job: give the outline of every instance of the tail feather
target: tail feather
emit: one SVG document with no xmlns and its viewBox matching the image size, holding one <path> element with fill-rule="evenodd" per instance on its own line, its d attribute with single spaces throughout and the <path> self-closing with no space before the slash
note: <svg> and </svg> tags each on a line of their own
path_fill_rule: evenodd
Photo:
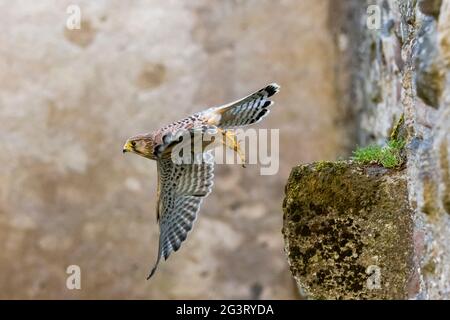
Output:
<svg viewBox="0 0 450 320">
<path fill-rule="evenodd" d="M 222 129 L 229 129 L 253 124 L 258 122 L 268 115 L 270 111 L 268 108 L 273 105 L 273 101 L 267 99 L 278 92 L 280 88 L 279 84 L 273 83 L 244 98 L 229 104 L 209 110 L 214 112 L 216 123 L 213 123 Z"/>
</svg>

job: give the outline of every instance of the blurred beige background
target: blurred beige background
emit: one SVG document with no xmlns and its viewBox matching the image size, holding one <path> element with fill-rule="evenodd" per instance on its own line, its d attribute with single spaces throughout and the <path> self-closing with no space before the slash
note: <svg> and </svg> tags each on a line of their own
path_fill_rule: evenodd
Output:
<svg viewBox="0 0 450 320">
<path fill-rule="evenodd" d="M 320 159 L 333 159 L 343 153 L 345 134 L 338 124 L 339 115 L 334 86 L 335 47 L 329 25 L 329 0 L 233 0 L 63 1 L 0 1 L 2 29 L 0 33 L 0 164 L 0 298 L 145 298 L 182 298 L 289 299 L 298 297 L 284 256 L 281 232 L 284 185 L 292 165 Z M 204 203 L 194 229 L 181 249 L 160 265 L 159 271 L 151 281 L 145 280 L 157 252 L 158 227 L 155 220 L 156 164 L 139 157 L 122 154 L 121 149 L 126 138 L 137 133 L 145 132 L 204 108 L 237 99 L 271 82 L 277 82 L 282 86 L 273 111 L 258 127 L 280 129 L 280 172 L 273 176 L 260 176 L 258 167 L 218 166 L 214 192 Z M 65 28 L 68 4 L 80 5 L 82 19 L 81 30 L 71 31 Z M 81 266 L 82 290 L 66 289 L 66 267 L 73 264 Z"/>
</svg>

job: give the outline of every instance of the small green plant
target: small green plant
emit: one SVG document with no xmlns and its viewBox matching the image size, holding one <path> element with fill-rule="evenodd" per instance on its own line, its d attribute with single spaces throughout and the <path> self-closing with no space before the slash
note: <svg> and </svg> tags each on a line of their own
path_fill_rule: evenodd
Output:
<svg viewBox="0 0 450 320">
<path fill-rule="evenodd" d="M 360 148 L 353 152 L 352 160 L 353 160 L 361 164 L 378 164 L 388 168 L 398 168 L 405 162 L 403 151 L 407 141 L 400 137 L 404 136 L 404 130 L 405 118 L 403 113 L 394 126 L 391 132 L 390 138 L 385 146 L 374 145 L 370 145 L 366 147 Z"/>
<path fill-rule="evenodd" d="M 400 167 L 403 163 L 404 160 L 402 155 L 402 151 L 405 145 L 405 140 L 389 140 L 386 146 L 370 145 L 366 147 L 360 148 L 353 152 L 353 156 L 352 159 L 357 162 L 363 164 L 378 164 L 384 167 L 389 168 L 393 168 Z"/>
</svg>

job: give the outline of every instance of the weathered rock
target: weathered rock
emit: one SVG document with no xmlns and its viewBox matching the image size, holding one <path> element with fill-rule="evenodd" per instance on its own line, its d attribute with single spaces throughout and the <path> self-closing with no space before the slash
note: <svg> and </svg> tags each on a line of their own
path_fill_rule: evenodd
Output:
<svg viewBox="0 0 450 320">
<path fill-rule="evenodd" d="M 293 169 L 286 187 L 286 197 L 284 201 L 284 227 L 285 247 L 291 270 L 300 288 L 308 297 L 318 299 L 363 299 L 378 298 L 401 299 L 408 298 L 414 271 L 413 248 L 413 211 L 408 204 L 408 193 L 405 172 L 387 169 L 374 165 L 361 166 L 350 162 L 329 162 L 298 166 Z"/>
<path fill-rule="evenodd" d="M 414 229 L 415 259 L 417 263 L 419 288 L 415 297 L 419 299 L 433 298 L 438 299 L 450 299 L 450 217 L 448 213 L 450 193 L 449 183 L 450 117 L 450 0 L 383 0 L 371 1 L 349 0 L 345 6 L 353 5 L 354 12 L 364 12 L 368 5 L 378 5 L 381 9 L 382 16 L 380 29 L 374 31 L 367 28 L 365 19 L 350 19 L 339 21 L 336 29 L 343 31 L 335 36 L 354 39 L 349 46 L 347 56 L 341 58 L 351 76 L 347 86 L 342 95 L 347 95 L 350 91 L 352 99 L 347 99 L 352 105 L 357 115 L 358 129 L 357 134 L 359 146 L 370 143 L 384 143 L 389 136 L 392 126 L 402 113 L 405 117 L 407 146 L 406 151 L 408 160 L 405 175 L 408 185 L 408 195 L 410 206 L 415 210 Z M 402 65 L 398 65 L 398 57 L 401 57 Z"/>
<path fill-rule="evenodd" d="M 436 18 L 439 16 L 440 11 L 442 3 L 442 0 L 418 0 L 418 4 L 420 9 L 422 13 L 433 16 Z"/>
<path fill-rule="evenodd" d="M 413 54 L 414 58 L 414 69 L 416 73 L 415 81 L 417 96 L 423 100 L 426 104 L 435 108 L 438 108 L 440 103 L 440 99 L 445 83 L 445 75 L 444 68 L 442 68 L 441 57 L 439 53 L 439 49 L 436 30 L 437 26 L 435 20 L 431 18 L 424 18 L 422 21 L 422 25 L 417 34 L 418 41 Z"/>
</svg>

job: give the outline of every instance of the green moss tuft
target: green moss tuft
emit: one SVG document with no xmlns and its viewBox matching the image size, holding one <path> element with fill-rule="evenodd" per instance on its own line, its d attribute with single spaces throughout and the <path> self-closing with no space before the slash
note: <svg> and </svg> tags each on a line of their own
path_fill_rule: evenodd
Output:
<svg viewBox="0 0 450 320">
<path fill-rule="evenodd" d="M 354 150 L 352 159 L 357 162 L 360 163 L 367 163 L 378 162 L 381 156 L 382 152 L 382 147 L 377 145 L 369 145 L 369 146 L 362 148 L 358 148 L 355 152 Z"/>
<path fill-rule="evenodd" d="M 352 160 L 356 161 L 357 163 L 364 164 L 377 164 L 381 165 L 386 168 L 398 168 L 403 164 L 404 160 L 402 155 L 402 151 L 405 146 L 405 140 L 390 140 L 387 145 L 383 147 L 376 145 L 370 145 L 366 147 L 362 148 L 358 148 L 353 154 Z"/>
<path fill-rule="evenodd" d="M 345 162 L 346 161 L 337 161 L 333 162 L 329 161 L 317 161 L 316 164 L 315 168 L 317 171 L 321 171 L 328 170 L 334 171 L 337 173 L 338 173 L 343 170 L 341 169 L 346 169 L 347 165 Z"/>
<path fill-rule="evenodd" d="M 405 160 L 404 154 L 403 150 L 406 144 L 404 129 L 405 119 L 404 114 L 402 114 L 393 127 L 388 141 L 386 146 L 370 145 L 366 147 L 360 148 L 353 152 L 352 160 L 353 160 L 360 164 L 377 164 L 387 168 L 397 168 L 401 167 Z"/>
</svg>

